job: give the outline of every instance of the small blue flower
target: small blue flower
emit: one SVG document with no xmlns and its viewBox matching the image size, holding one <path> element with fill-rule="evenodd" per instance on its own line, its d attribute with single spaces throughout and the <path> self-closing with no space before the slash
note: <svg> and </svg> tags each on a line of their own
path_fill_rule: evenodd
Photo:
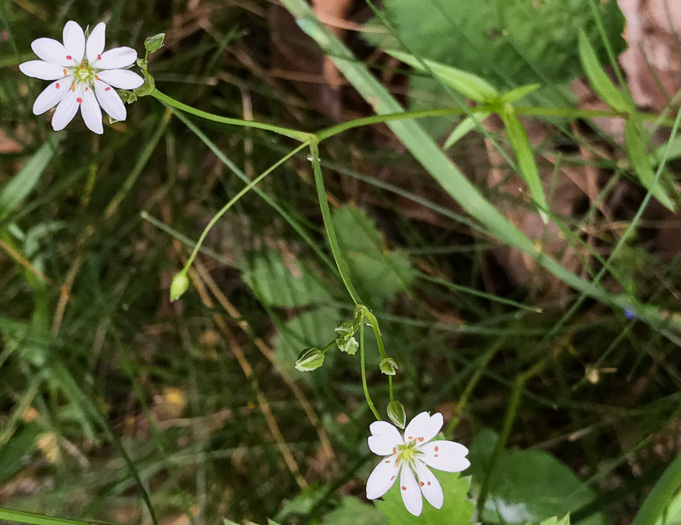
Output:
<svg viewBox="0 0 681 525">
<path fill-rule="evenodd" d="M 624 314 L 627 319 L 632 320 L 636 318 L 637 317 L 636 312 L 633 306 L 629 305 L 624 308 Z"/>
</svg>

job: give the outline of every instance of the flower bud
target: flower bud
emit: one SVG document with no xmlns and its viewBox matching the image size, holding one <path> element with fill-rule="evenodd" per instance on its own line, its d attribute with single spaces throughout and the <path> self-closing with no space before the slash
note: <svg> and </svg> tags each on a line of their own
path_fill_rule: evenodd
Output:
<svg viewBox="0 0 681 525">
<path fill-rule="evenodd" d="M 388 404 L 387 411 L 388 416 L 391 421 L 399 428 L 404 429 L 406 422 L 406 414 L 405 410 L 403 406 L 399 401 L 393 400 Z"/>
<path fill-rule="evenodd" d="M 176 274 L 173 278 L 170 288 L 170 298 L 171 302 L 172 302 L 180 298 L 187 290 L 189 286 L 189 282 L 185 269 Z"/>
<path fill-rule="evenodd" d="M 381 360 L 379 366 L 382 373 L 391 376 L 395 375 L 399 367 L 394 359 L 388 357 Z"/>
<path fill-rule="evenodd" d="M 317 348 L 308 348 L 301 352 L 295 364 L 295 368 L 299 371 L 304 372 L 309 372 L 321 367 L 323 364 L 325 357 L 321 350 Z"/>
<path fill-rule="evenodd" d="M 165 33 L 160 33 L 146 38 L 144 44 L 145 48 L 149 53 L 153 53 L 160 49 L 163 45 L 164 40 L 165 36 Z"/>
<path fill-rule="evenodd" d="M 359 347 L 359 345 L 356 339 L 350 335 L 345 337 L 340 337 L 336 339 L 336 343 L 340 351 L 344 352 L 350 355 L 355 355 Z"/>
<path fill-rule="evenodd" d="M 338 334 L 338 338 L 353 336 L 356 330 L 352 322 L 344 321 L 337 324 L 334 331 Z"/>
</svg>

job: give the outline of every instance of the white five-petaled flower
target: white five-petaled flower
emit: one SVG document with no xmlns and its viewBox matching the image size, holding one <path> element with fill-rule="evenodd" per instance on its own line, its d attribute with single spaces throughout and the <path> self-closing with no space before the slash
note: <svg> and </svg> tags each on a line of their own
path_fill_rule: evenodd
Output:
<svg viewBox="0 0 681 525">
<path fill-rule="evenodd" d="M 80 25 L 73 21 L 68 21 L 63 30 L 63 44 L 51 38 L 40 38 L 32 42 L 31 47 L 40 60 L 34 60 L 22 63 L 19 68 L 25 75 L 44 80 L 55 80 L 37 98 L 33 106 L 34 114 L 39 115 L 57 106 L 51 122 L 55 131 L 62 130 L 73 118 L 80 108 L 83 119 L 89 129 L 98 134 L 103 134 L 101 106 L 113 119 L 121 121 L 126 119 L 126 107 L 114 88 L 133 89 L 140 87 L 145 82 L 141 76 L 124 68 L 131 66 L 137 58 L 137 52 L 129 47 L 120 47 L 104 52 L 106 25 L 102 22 L 96 25 L 87 39 Z"/>
<path fill-rule="evenodd" d="M 441 440 L 431 441 L 439 432 L 443 424 L 443 417 L 439 412 L 431 416 L 426 412 L 422 412 L 413 418 L 402 435 L 396 427 L 386 421 L 377 421 L 370 425 L 372 436 L 368 438 L 368 445 L 372 452 L 385 457 L 374 469 L 368 479 L 366 490 L 368 499 L 376 499 L 384 495 L 393 485 L 398 476 L 401 495 L 406 508 L 413 515 L 420 516 L 423 506 L 421 493 L 431 505 L 438 509 L 442 507 L 444 498 L 440 484 L 428 467 L 448 472 L 461 472 L 471 465 L 466 457 L 468 450 L 464 445 L 451 441 Z"/>
</svg>

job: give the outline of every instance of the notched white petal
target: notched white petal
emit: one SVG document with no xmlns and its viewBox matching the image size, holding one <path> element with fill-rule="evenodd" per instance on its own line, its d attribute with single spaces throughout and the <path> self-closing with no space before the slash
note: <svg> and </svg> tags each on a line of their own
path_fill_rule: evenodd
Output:
<svg viewBox="0 0 681 525">
<path fill-rule="evenodd" d="M 81 97 L 83 91 L 79 90 L 72 90 L 70 89 L 68 93 L 61 101 L 57 107 L 52 119 L 52 126 L 55 131 L 63 130 L 74 117 L 78 110 L 79 106 L 77 99 Z"/>
<path fill-rule="evenodd" d="M 396 427 L 385 421 L 378 421 L 370 424 L 370 430 L 372 434 L 368 439 L 368 444 L 371 451 L 378 455 L 386 456 L 396 453 L 396 447 L 403 443 L 402 438 Z"/>
<path fill-rule="evenodd" d="M 59 42 L 53 39 L 47 38 L 39 38 L 32 42 L 31 47 L 36 55 L 45 62 L 63 66 L 73 66 L 74 64 L 73 57 L 71 57 L 64 46 Z"/>
<path fill-rule="evenodd" d="M 99 56 L 103 53 L 105 45 L 105 36 L 106 24 L 103 22 L 99 22 L 94 28 L 87 39 L 86 50 L 86 54 L 88 61 L 91 66 L 100 67 L 96 65 Z"/>
<path fill-rule="evenodd" d="M 33 112 L 36 116 L 44 113 L 55 106 L 70 93 L 71 79 L 72 78 L 68 77 L 54 82 L 44 89 L 36 99 L 33 106 Z"/>
<path fill-rule="evenodd" d="M 19 66 L 20 71 L 27 76 L 44 80 L 56 80 L 65 77 L 68 72 L 65 73 L 65 68 L 59 65 L 39 60 L 35 60 L 21 63 Z"/>
<path fill-rule="evenodd" d="M 434 508 L 439 509 L 443 506 L 444 499 L 443 491 L 439 482 L 430 470 L 422 462 L 417 459 L 414 464 L 419 485 L 424 497 Z"/>
<path fill-rule="evenodd" d="M 100 80 L 95 80 L 95 93 L 98 101 L 104 111 L 115 120 L 122 121 L 126 119 L 127 114 L 125 106 L 115 89 Z"/>
<path fill-rule="evenodd" d="M 366 491 L 367 499 L 376 499 L 384 495 L 394 484 L 399 472 L 399 468 L 396 462 L 396 457 L 392 457 L 383 459 L 374 469 L 367 480 Z"/>
<path fill-rule="evenodd" d="M 85 87 L 80 104 L 82 117 L 87 127 L 96 134 L 103 134 L 102 113 L 94 93 L 92 89 L 86 88 Z"/>
<path fill-rule="evenodd" d="M 448 472 L 460 472 L 465 470 L 470 466 L 470 462 L 466 457 L 468 453 L 468 449 L 461 444 L 450 441 L 441 440 L 428 443 L 419 448 L 420 454 L 419 459 L 429 466 L 436 469 Z"/>
<path fill-rule="evenodd" d="M 137 52 L 133 48 L 127 47 L 117 47 L 119 48 L 114 48 L 101 54 L 101 58 L 97 61 L 97 68 L 104 69 L 117 69 L 124 68 L 133 64 L 137 58 Z"/>
<path fill-rule="evenodd" d="M 417 444 L 419 444 L 427 442 L 437 435 L 443 424 L 443 418 L 441 414 L 437 413 L 431 416 L 426 412 L 422 412 L 413 418 L 407 426 L 404 433 L 405 441 L 417 440 Z"/>
<path fill-rule="evenodd" d="M 134 89 L 139 87 L 144 83 L 144 79 L 137 74 L 131 71 L 119 69 L 112 70 L 106 70 L 98 72 L 97 75 L 101 80 L 114 87 L 122 89 Z"/>
<path fill-rule="evenodd" d="M 84 56 L 85 48 L 85 37 L 82 27 L 76 22 L 71 20 L 66 23 L 63 30 L 63 38 L 64 46 L 69 56 L 71 56 L 77 63 L 81 62 Z"/>
<path fill-rule="evenodd" d="M 412 470 L 405 465 L 401 470 L 400 481 L 400 490 L 403 502 L 408 511 L 415 516 L 419 516 L 422 512 L 423 502 L 420 489 Z"/>
</svg>

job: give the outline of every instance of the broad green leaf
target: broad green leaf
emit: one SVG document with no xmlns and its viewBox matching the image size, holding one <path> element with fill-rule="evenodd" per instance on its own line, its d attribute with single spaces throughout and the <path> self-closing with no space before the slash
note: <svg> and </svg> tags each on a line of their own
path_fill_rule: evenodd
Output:
<svg viewBox="0 0 681 525">
<path fill-rule="evenodd" d="M 489 492 L 483 512 L 482 521 L 488 523 L 520 525 L 530 522 L 537 522 L 557 515 L 564 515 L 593 501 L 596 496 L 592 490 L 583 484 L 567 466 L 551 455 L 542 451 L 513 449 L 504 451 L 498 459 L 492 474 L 488 472 L 490 458 L 497 442 L 497 435 L 489 430 L 483 430 L 476 437 L 470 447 L 471 468 L 467 472 L 472 474 L 474 485 L 479 488 L 485 476 L 490 476 Z M 601 515 L 593 515 L 579 523 L 593 525 L 601 525 L 604 521 Z"/>
<path fill-rule="evenodd" d="M 34 188 L 40 179 L 42 174 L 55 152 L 59 139 L 59 135 L 55 133 L 38 149 L 27 163 L 23 167 L 0 191 L 0 221 L 5 220 L 26 198 Z"/>
<path fill-rule="evenodd" d="M 390 0 L 385 3 L 384 14 L 406 48 L 413 55 L 446 64 L 484 78 L 496 85 L 514 86 L 536 82 L 559 84 L 567 82 L 581 74 L 577 46 L 578 30 L 583 29 L 592 41 L 600 44 L 599 33 L 591 8 L 591 0 L 507 0 L 496 2 L 489 1 L 417 0 Z M 623 38 L 624 18 L 615 0 L 598 0 L 595 4 L 607 36 L 616 55 L 627 47 Z M 386 48 L 395 48 L 398 40 L 388 31 L 366 37 Z M 599 44 L 597 51 L 599 57 L 606 58 L 604 46 Z"/>
<path fill-rule="evenodd" d="M 632 104 L 628 102 L 620 91 L 609 78 L 603 70 L 599 62 L 597 55 L 583 31 L 579 32 L 579 50 L 580 58 L 584 71 L 588 78 L 592 86 L 601 99 L 615 109 L 622 112 L 628 112 L 633 109 Z"/>
<path fill-rule="evenodd" d="M 389 525 L 468 525 L 474 510 L 474 505 L 466 499 L 470 484 L 470 479 L 461 477 L 456 473 L 449 473 L 431 470 L 441 483 L 444 495 L 444 502 L 441 509 L 435 509 L 424 499 L 422 515 L 415 517 L 407 511 L 402 500 L 399 483 L 395 483 L 382 500 L 377 500 L 373 503 L 388 519 Z"/>
<path fill-rule="evenodd" d="M 373 222 L 363 210 L 348 206 L 334 211 L 332 217 L 341 249 L 346 255 L 352 279 L 362 296 L 373 305 L 392 298 L 401 291 L 407 290 L 413 280 L 414 276 L 410 261 L 399 252 L 385 249 L 379 232 Z"/>
<path fill-rule="evenodd" d="M 513 89 L 505 93 L 500 96 L 500 100 L 505 103 L 510 104 L 514 102 L 523 98 L 539 89 L 542 85 L 535 83 L 533 83 Z"/>
<path fill-rule="evenodd" d="M 323 522 L 326 525 L 387 525 L 388 522 L 385 516 L 373 506 L 361 502 L 355 498 L 346 496 L 342 498 L 340 505 L 334 510 L 327 514 Z"/>
<path fill-rule="evenodd" d="M 245 281 L 265 304 L 280 307 L 302 306 L 314 303 L 325 303 L 332 299 L 324 284 L 309 267 L 297 260 L 286 261 L 282 253 L 266 249 L 256 253 L 247 255 L 242 267 L 242 276 Z"/>
<path fill-rule="evenodd" d="M 445 83 L 463 95 L 479 103 L 492 102 L 496 100 L 499 94 L 497 90 L 488 82 L 482 78 L 473 74 L 427 59 L 420 60 L 407 53 L 388 49 L 387 53 L 407 64 L 419 70 L 438 77 Z"/>
<path fill-rule="evenodd" d="M 548 210 L 548 206 L 538 170 L 530 143 L 524 128 L 511 106 L 507 106 L 500 114 L 505 126 L 508 138 L 517 160 L 520 174 L 528 186 L 532 197 L 536 203 L 540 207 L 539 213 L 545 223 L 548 222 L 548 216 L 544 210 Z"/>
<path fill-rule="evenodd" d="M 443 148 L 448 149 L 456 143 L 468 133 L 479 126 L 491 113 L 484 112 L 482 113 L 476 113 L 466 118 L 461 122 L 457 126 L 452 132 L 445 142 Z"/>
<path fill-rule="evenodd" d="M 625 133 L 627 148 L 631 162 L 635 172 L 643 186 L 647 189 L 652 191 L 652 193 L 658 200 L 662 204 L 671 211 L 675 210 L 676 206 L 663 187 L 661 183 L 662 176 L 656 181 L 656 175 L 653 169 L 646 151 L 644 143 L 633 119 L 628 119 L 625 125 Z"/>
<path fill-rule="evenodd" d="M 652 525 L 659 522 L 667 524 L 673 523 L 662 519 L 667 514 L 668 508 L 678 498 L 674 498 L 674 494 L 678 491 L 681 486 L 681 455 L 679 455 L 665 470 L 653 489 L 643 503 L 632 525 Z"/>
<path fill-rule="evenodd" d="M 284 370 L 291 371 L 301 351 L 308 347 L 317 347 L 322 348 L 334 337 L 334 328 L 341 315 L 336 308 L 323 307 L 308 311 L 284 323 L 275 341 L 274 356 L 277 366 Z M 326 361 L 332 361 L 334 357 L 334 352 L 329 352 L 326 357 Z M 313 374 L 300 375 L 309 379 Z"/>
</svg>

